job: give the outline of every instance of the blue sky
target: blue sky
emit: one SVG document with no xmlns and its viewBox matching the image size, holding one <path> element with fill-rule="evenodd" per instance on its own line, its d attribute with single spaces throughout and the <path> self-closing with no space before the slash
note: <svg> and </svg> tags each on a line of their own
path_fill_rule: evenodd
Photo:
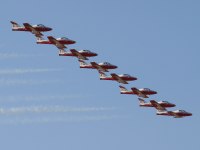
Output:
<svg viewBox="0 0 200 150">
<path fill-rule="evenodd" d="M 1 37 L 0 46 L 0 88 L 1 92 L 0 99 L 0 140 L 2 149 L 39 150 L 72 149 L 92 150 L 113 149 L 117 150 L 126 149 L 161 149 L 165 150 L 172 149 L 200 149 L 199 139 L 200 135 L 199 86 L 200 82 L 199 78 L 200 74 L 199 66 L 200 62 L 199 42 L 200 36 L 199 1 L 173 0 L 164 1 L 156 0 L 121 0 L 114 1 L 76 0 L 70 1 L 60 0 L 47 2 L 43 1 L 8 0 L 1 3 L 0 26 Z M 156 111 L 151 108 L 139 108 L 136 95 L 119 95 L 119 83 L 108 81 L 100 81 L 96 70 L 80 69 L 76 59 L 68 57 L 59 57 L 56 47 L 49 45 L 37 45 L 35 37 L 29 33 L 11 31 L 11 19 L 21 24 L 25 22 L 32 24 L 42 24 L 52 27 L 53 31 L 45 33 L 45 36 L 52 35 L 56 37 L 66 36 L 77 41 L 77 44 L 69 46 L 69 48 L 86 49 L 96 52 L 100 55 L 89 60 L 100 62 L 107 61 L 118 66 L 117 70 L 110 71 L 117 73 L 127 73 L 139 78 L 125 87 L 130 88 L 134 86 L 140 88 L 147 87 L 159 92 L 148 99 L 166 100 L 176 104 L 176 109 L 183 109 L 193 113 L 193 116 L 181 119 L 176 119 L 169 117 L 155 116 Z"/>
</svg>

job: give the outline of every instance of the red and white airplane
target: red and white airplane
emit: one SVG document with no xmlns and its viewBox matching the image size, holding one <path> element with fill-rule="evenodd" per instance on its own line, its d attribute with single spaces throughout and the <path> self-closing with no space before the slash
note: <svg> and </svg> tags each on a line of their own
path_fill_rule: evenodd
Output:
<svg viewBox="0 0 200 150">
<path fill-rule="evenodd" d="M 33 25 L 28 24 L 30 23 L 23 23 L 24 27 L 21 26 L 17 23 L 13 21 L 11 21 L 12 27 L 12 31 L 28 31 L 34 34 L 35 34 L 35 36 L 40 37 L 44 34 L 40 33 L 43 32 L 51 31 L 52 29 L 52 28 L 45 26 L 41 24 Z"/>
<path fill-rule="evenodd" d="M 96 69 L 99 71 L 106 72 L 108 72 L 109 69 L 115 69 L 118 67 L 115 65 L 110 64 L 112 63 L 105 62 L 97 64 L 96 62 L 92 62 L 89 64 L 88 64 L 84 61 L 80 59 L 79 58 L 80 68 Z"/>
<path fill-rule="evenodd" d="M 88 60 L 87 56 L 88 57 L 93 57 L 99 55 L 96 53 L 92 52 L 88 50 L 82 50 L 78 51 L 75 49 L 70 49 L 70 51 L 68 52 L 64 50 L 61 49 L 59 52 L 59 56 L 73 56 L 78 58 L 79 59 L 84 60 Z"/>
<path fill-rule="evenodd" d="M 140 97 L 146 98 L 150 98 L 147 96 L 150 95 L 157 94 L 157 92 L 149 89 L 150 88 L 146 88 L 138 89 L 134 87 L 133 86 L 129 92 L 125 87 L 121 86 L 119 86 L 120 90 L 120 93 L 123 94 L 131 94 L 136 95 Z"/>
<path fill-rule="evenodd" d="M 116 81 L 123 84 L 128 84 L 127 80 L 128 81 L 132 81 L 137 80 L 137 78 L 129 75 L 128 74 L 124 74 L 118 75 L 114 73 L 111 73 L 111 76 L 107 76 L 104 72 L 100 71 L 99 70 L 100 80 L 109 80 Z"/>
<path fill-rule="evenodd" d="M 52 37 L 54 36 L 48 36 L 48 38 L 47 36 L 48 40 L 45 40 L 41 37 L 37 37 L 37 42 L 35 43 L 40 44 L 51 44 L 55 45 L 58 49 L 63 49 L 67 47 L 65 45 L 75 44 L 77 42 L 75 41 L 65 37 L 57 38 Z"/>
<path fill-rule="evenodd" d="M 144 107 L 154 107 L 151 102 L 147 102 L 143 99 L 142 98 L 138 98 L 139 102 L 139 106 Z M 176 105 L 167 101 L 161 101 L 157 102 L 160 106 L 166 108 L 171 107 L 175 107 Z"/>
<path fill-rule="evenodd" d="M 162 107 L 159 103 L 153 100 L 150 101 L 151 103 L 157 110 L 156 114 L 158 115 L 169 116 L 173 116 L 175 118 L 181 118 L 189 116 L 192 116 L 192 113 L 190 113 L 184 110 L 180 110 L 170 111 L 166 110 L 166 108 Z"/>
</svg>

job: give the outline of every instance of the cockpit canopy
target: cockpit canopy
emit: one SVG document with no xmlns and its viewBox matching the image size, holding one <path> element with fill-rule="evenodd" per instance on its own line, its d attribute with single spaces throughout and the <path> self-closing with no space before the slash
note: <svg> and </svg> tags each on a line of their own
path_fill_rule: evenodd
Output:
<svg viewBox="0 0 200 150">
<path fill-rule="evenodd" d="M 179 112 L 187 113 L 186 112 L 185 110 L 179 110 Z"/>
<path fill-rule="evenodd" d="M 167 101 L 160 101 L 163 103 L 170 103 Z"/>
<path fill-rule="evenodd" d="M 42 24 L 37 24 L 38 27 L 46 27 Z"/>
<path fill-rule="evenodd" d="M 143 88 L 140 90 L 147 91 L 152 91 L 148 88 Z"/>
<path fill-rule="evenodd" d="M 91 51 L 87 50 L 80 50 L 80 52 L 84 52 L 91 53 Z"/>
<path fill-rule="evenodd" d="M 102 62 L 104 63 L 100 63 L 100 65 L 112 65 L 108 62 Z"/>
<path fill-rule="evenodd" d="M 59 38 L 63 40 L 68 40 L 68 38 L 64 37 Z"/>
<path fill-rule="evenodd" d="M 122 74 L 122 76 L 130 77 L 130 75 L 128 74 Z"/>
</svg>

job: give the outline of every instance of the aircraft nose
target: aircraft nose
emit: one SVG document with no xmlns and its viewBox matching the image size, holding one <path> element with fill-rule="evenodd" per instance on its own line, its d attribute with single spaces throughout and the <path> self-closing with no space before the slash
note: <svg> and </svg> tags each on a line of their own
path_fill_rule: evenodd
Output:
<svg viewBox="0 0 200 150">
<path fill-rule="evenodd" d="M 47 27 L 48 31 L 54 30 L 53 29 L 49 27 L 48 28 Z"/>
<path fill-rule="evenodd" d="M 132 77 L 132 80 L 137 80 L 137 78 L 136 77 Z"/>
<path fill-rule="evenodd" d="M 157 94 L 157 91 L 153 91 L 154 94 Z"/>
</svg>

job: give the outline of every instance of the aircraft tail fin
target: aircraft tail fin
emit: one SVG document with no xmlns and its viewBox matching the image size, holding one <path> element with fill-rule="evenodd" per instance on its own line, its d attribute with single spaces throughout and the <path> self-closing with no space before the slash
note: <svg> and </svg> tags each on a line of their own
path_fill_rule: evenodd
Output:
<svg viewBox="0 0 200 150">
<path fill-rule="evenodd" d="M 65 49 L 59 49 L 59 55 L 65 54 L 66 50 L 65 52 Z"/>
<path fill-rule="evenodd" d="M 160 114 L 167 111 L 166 109 L 160 110 L 161 109 L 157 109 L 157 114 Z"/>
<path fill-rule="evenodd" d="M 146 101 L 144 99 L 140 98 L 138 98 L 139 102 L 140 105 L 145 104 Z"/>
<path fill-rule="evenodd" d="M 154 100 L 150 100 L 150 102 L 153 106 L 154 107 L 159 111 L 166 111 L 166 108 L 161 106 L 159 103 Z"/>
<path fill-rule="evenodd" d="M 45 39 L 41 36 L 36 36 L 37 42 L 39 42 Z"/>
<path fill-rule="evenodd" d="M 12 28 L 16 28 L 21 26 L 17 23 L 13 21 L 10 21 L 12 25 Z"/>
<path fill-rule="evenodd" d="M 120 91 L 121 93 L 129 91 L 126 89 L 126 88 L 120 85 L 120 87 L 119 85 Z"/>
<path fill-rule="evenodd" d="M 79 59 L 78 60 L 80 64 L 80 67 L 88 65 L 87 64 L 84 60 L 80 59 Z"/>
<path fill-rule="evenodd" d="M 99 70 L 98 72 L 99 72 L 100 79 L 107 77 L 105 73 Z"/>
</svg>

